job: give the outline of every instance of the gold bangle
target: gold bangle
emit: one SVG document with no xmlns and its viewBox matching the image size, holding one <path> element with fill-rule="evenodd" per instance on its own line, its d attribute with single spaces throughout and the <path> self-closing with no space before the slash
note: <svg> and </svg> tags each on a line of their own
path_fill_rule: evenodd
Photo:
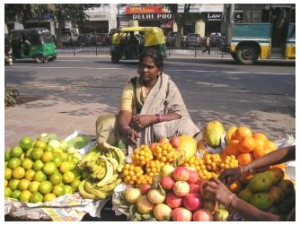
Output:
<svg viewBox="0 0 300 225">
<path fill-rule="evenodd" d="M 232 194 L 226 199 L 225 204 L 224 203 L 226 210 L 230 205 L 232 200 L 235 195 L 234 193 Z"/>
<path fill-rule="evenodd" d="M 248 166 L 250 174 L 251 173 L 255 171 L 250 167 L 249 163 L 246 163 L 247 167 Z"/>
</svg>

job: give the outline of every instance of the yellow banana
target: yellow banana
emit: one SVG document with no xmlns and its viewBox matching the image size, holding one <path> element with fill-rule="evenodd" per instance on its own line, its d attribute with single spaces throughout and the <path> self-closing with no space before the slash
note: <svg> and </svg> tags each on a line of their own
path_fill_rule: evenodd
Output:
<svg viewBox="0 0 300 225">
<path fill-rule="evenodd" d="M 126 162 L 126 157 L 124 153 L 121 149 L 117 148 L 113 148 L 113 150 L 117 155 L 119 159 L 119 161 L 118 159 L 119 164 L 124 165 Z"/>
<path fill-rule="evenodd" d="M 86 191 L 94 195 L 99 199 L 105 199 L 106 197 L 106 193 L 101 191 L 100 191 L 96 188 L 89 182 L 85 182 L 84 187 Z"/>
<path fill-rule="evenodd" d="M 85 155 L 80 161 L 78 165 L 79 165 L 80 168 L 84 168 L 87 163 L 92 160 L 94 160 L 98 158 L 100 154 L 100 150 L 97 145 L 96 145 L 92 147 Z"/>
<path fill-rule="evenodd" d="M 117 160 L 114 158 L 107 158 L 107 159 L 113 166 L 114 173 L 117 173 L 117 168 L 119 164 Z"/>
<path fill-rule="evenodd" d="M 114 170 L 113 165 L 110 163 L 111 162 L 105 159 L 106 163 L 106 173 L 104 177 L 97 183 L 97 187 L 101 187 L 107 185 L 107 184 L 111 179 L 114 174 Z"/>
<path fill-rule="evenodd" d="M 81 181 L 78 187 L 78 191 L 81 196 L 86 199 L 96 199 L 96 196 L 86 191 L 84 187 L 85 185 L 86 180 L 82 180 L 84 181 Z"/>
<path fill-rule="evenodd" d="M 102 191 L 105 192 L 106 192 L 114 190 L 115 187 L 120 184 L 123 180 L 120 176 L 118 179 L 117 179 L 112 183 L 101 188 L 98 189 Z"/>
<path fill-rule="evenodd" d="M 105 171 L 105 166 L 98 166 L 96 170 L 94 171 L 93 172 L 91 176 L 92 178 L 96 179 L 96 178 L 100 180 L 101 179 L 105 176 L 106 170 Z"/>
</svg>

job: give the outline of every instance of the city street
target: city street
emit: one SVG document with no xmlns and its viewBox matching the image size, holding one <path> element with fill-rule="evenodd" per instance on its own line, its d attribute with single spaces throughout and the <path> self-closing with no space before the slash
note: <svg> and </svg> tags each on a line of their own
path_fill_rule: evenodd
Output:
<svg viewBox="0 0 300 225">
<path fill-rule="evenodd" d="M 122 89 L 131 77 L 137 76 L 137 61 L 121 61 L 117 64 L 111 63 L 109 54 L 91 55 L 87 54 L 74 56 L 61 54 L 56 61 L 43 64 L 38 64 L 33 61 L 16 61 L 13 66 L 5 67 L 5 86 L 18 89 L 20 96 L 20 103 L 17 107 L 5 107 L 5 150 L 17 145 L 19 140 L 24 136 L 36 137 L 41 133 L 57 133 L 62 140 L 77 129 L 86 134 L 95 135 L 95 122 L 98 116 L 108 113 L 117 113 Z M 172 54 L 165 63 L 164 72 L 170 75 L 178 86 L 193 120 L 200 127 L 210 120 L 218 120 L 224 124 L 225 128 L 232 126 L 248 126 L 256 132 L 263 132 L 272 140 L 285 137 L 289 134 L 295 135 L 295 61 L 285 61 L 273 60 L 259 61 L 255 66 L 247 66 L 239 65 L 227 55 L 223 58 L 219 54 L 205 55 L 200 55 L 196 58 L 192 55 L 178 55 Z"/>
</svg>

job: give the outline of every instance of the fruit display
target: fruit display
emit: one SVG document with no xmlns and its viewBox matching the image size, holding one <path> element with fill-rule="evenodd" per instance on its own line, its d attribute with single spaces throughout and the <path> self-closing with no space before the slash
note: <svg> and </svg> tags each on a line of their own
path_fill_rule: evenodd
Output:
<svg viewBox="0 0 300 225">
<path fill-rule="evenodd" d="M 5 152 L 5 197 L 9 197 L 26 203 L 28 202 L 33 203 L 52 201 L 56 197 L 66 194 L 71 194 L 77 191 L 82 177 L 81 171 L 77 165 L 82 157 L 80 154 L 75 153 L 69 145 L 64 141 L 57 140 L 56 134 L 41 134 L 35 141 L 28 137 L 23 137 L 20 141 L 18 146 L 16 146 Z"/>
</svg>

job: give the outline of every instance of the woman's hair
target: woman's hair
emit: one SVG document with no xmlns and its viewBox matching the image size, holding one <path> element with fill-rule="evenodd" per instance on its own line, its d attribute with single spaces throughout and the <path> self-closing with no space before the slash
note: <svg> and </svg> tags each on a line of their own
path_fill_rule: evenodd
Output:
<svg viewBox="0 0 300 225">
<path fill-rule="evenodd" d="M 153 60 L 155 65 L 158 69 L 162 70 L 164 65 L 163 62 L 163 58 L 161 52 L 155 49 L 148 49 L 144 51 L 141 55 L 139 60 L 139 64 L 145 57 L 151 57 Z"/>
</svg>

